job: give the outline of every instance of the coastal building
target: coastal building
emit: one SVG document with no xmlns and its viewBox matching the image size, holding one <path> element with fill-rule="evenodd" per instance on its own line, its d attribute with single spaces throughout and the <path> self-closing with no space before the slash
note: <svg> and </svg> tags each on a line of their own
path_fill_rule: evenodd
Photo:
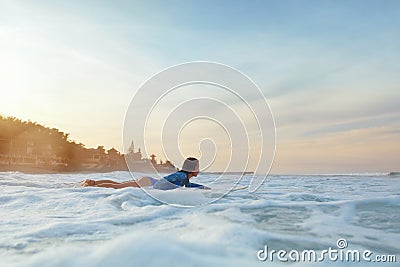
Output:
<svg viewBox="0 0 400 267">
<path fill-rule="evenodd" d="M 85 163 L 94 164 L 99 164 L 103 162 L 105 160 L 106 156 L 104 146 L 98 146 L 96 149 L 92 148 L 90 148 L 86 149 L 85 154 L 86 154 Z"/>
<path fill-rule="evenodd" d="M 156 158 L 157 157 L 155 154 L 151 154 L 149 159 L 143 158 L 140 147 L 136 153 L 133 141 L 132 140 L 130 147 L 128 148 L 128 152 L 125 156 L 126 162 L 128 166 L 131 171 L 144 172 L 151 173 L 155 171 L 160 172 L 164 172 L 166 173 L 175 171 L 176 167 L 168 160 L 164 163 L 160 160 L 160 162 L 158 165 Z"/>
<path fill-rule="evenodd" d="M 0 164 L 7 165 L 27 165 L 31 166 L 50 165 L 66 165 L 66 161 L 63 157 L 58 157 L 54 151 L 53 147 L 50 143 L 43 141 L 30 139 L 26 140 L 10 139 L 12 138 L 6 139 L 4 138 L 0 140 Z"/>
</svg>

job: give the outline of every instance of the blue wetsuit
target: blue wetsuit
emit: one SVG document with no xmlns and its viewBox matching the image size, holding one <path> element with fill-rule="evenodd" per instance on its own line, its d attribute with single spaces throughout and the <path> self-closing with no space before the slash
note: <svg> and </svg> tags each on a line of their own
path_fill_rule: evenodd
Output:
<svg viewBox="0 0 400 267">
<path fill-rule="evenodd" d="M 172 174 L 166 176 L 162 179 L 159 180 L 153 184 L 153 188 L 163 190 L 168 190 L 175 189 L 179 187 L 184 187 L 182 186 L 188 187 L 204 189 L 206 187 L 205 186 L 198 184 L 189 182 L 189 180 L 186 173 L 182 171 L 179 171 Z"/>
</svg>

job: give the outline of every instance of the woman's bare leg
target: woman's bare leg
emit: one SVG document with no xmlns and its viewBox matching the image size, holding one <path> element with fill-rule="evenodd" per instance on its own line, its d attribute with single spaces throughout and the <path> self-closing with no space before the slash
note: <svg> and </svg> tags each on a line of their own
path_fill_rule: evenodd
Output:
<svg viewBox="0 0 400 267">
<path fill-rule="evenodd" d="M 110 183 L 99 183 L 96 181 L 95 187 L 100 187 L 111 188 L 118 189 L 128 187 L 140 187 L 140 185 L 138 185 L 136 181 L 129 181 L 121 183 L 116 182 Z"/>
<path fill-rule="evenodd" d="M 116 189 L 128 187 L 142 187 L 151 186 L 152 184 L 149 178 L 147 177 L 140 177 L 138 180 L 134 181 L 129 181 L 123 182 L 121 183 L 110 180 L 100 180 L 96 181 L 88 179 L 84 181 L 83 180 L 82 186 L 93 186 L 97 187 L 114 188 Z"/>
<path fill-rule="evenodd" d="M 88 186 L 97 186 L 101 184 L 119 184 L 121 183 L 110 180 L 99 180 L 97 181 L 89 179 L 84 180 L 81 184 L 81 185 L 85 187 Z"/>
<path fill-rule="evenodd" d="M 143 187 L 152 186 L 151 180 L 148 177 L 144 176 L 134 181 L 138 186 L 139 187 Z M 128 181 L 131 182 L 133 181 Z"/>
</svg>

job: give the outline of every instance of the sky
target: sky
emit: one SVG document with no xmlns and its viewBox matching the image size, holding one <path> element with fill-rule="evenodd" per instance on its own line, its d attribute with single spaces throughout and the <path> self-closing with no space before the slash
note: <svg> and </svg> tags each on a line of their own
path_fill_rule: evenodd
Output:
<svg viewBox="0 0 400 267">
<path fill-rule="evenodd" d="M 89 147 L 103 146 L 123 150 L 122 139 L 125 115 L 132 98 L 146 80 L 168 67 L 189 61 L 211 61 L 228 65 L 244 73 L 256 83 L 268 101 L 276 123 L 276 152 L 271 173 L 342 173 L 400 171 L 400 71 L 400 1 L 394 1 L 14 1 L 0 0 L 0 114 L 33 121 L 69 133 L 72 139 Z M 200 152 L 197 143 L 193 150 L 195 155 L 207 153 L 223 140 L 212 145 L 205 145 Z M 228 155 L 228 146 L 222 144 L 218 155 Z M 223 162 L 217 161 L 211 170 L 221 170 Z M 150 147 L 155 154 L 163 155 L 159 147 Z M 190 153 L 191 147 L 185 146 L 185 153 Z M 214 130 L 212 136 L 220 130 Z"/>
</svg>

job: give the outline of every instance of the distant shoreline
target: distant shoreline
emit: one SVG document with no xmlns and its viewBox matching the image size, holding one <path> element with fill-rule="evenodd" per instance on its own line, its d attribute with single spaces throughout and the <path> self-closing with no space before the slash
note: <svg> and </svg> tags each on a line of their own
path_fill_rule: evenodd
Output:
<svg viewBox="0 0 400 267">
<path fill-rule="evenodd" d="M 36 167 L 27 166 L 11 165 L 0 165 L 0 172 L 12 172 L 16 171 L 17 172 L 21 172 L 27 174 L 51 174 L 58 173 L 58 171 L 52 170 Z"/>
<path fill-rule="evenodd" d="M 0 172 L 20 172 L 26 174 L 65 174 L 72 173 L 70 174 L 77 173 L 103 173 L 117 171 L 130 171 L 127 169 L 114 169 L 110 168 L 98 169 L 85 169 L 67 170 L 69 169 L 63 170 L 58 170 L 46 168 L 43 166 L 38 166 L 16 165 L 4 165 L 0 164 Z M 236 175 L 240 174 L 247 175 L 252 175 L 255 173 L 251 172 L 205 172 L 202 174 L 211 174 L 222 175 L 220 174 Z"/>
<path fill-rule="evenodd" d="M 16 165 L 10 165 L 0 164 L 0 172 L 20 172 L 26 174 L 75 174 L 80 173 L 84 174 L 97 173 L 104 173 L 118 171 L 130 171 L 127 169 L 106 168 L 98 169 L 92 169 L 88 168 L 78 169 L 70 169 L 60 170 L 47 168 L 44 166 L 38 166 Z M 304 176 L 313 176 L 317 175 L 328 176 L 349 176 L 353 174 L 347 174 L 269 174 L 272 175 L 287 175 L 292 176 L 290 175 L 297 176 L 295 175 Z M 234 175 L 238 174 L 249 175 L 253 175 L 253 172 L 218 172 L 203 172 L 203 174 L 229 174 Z M 380 175 L 387 176 L 396 176 L 394 177 L 400 176 L 400 172 L 387 172 L 383 173 L 379 173 Z M 366 173 L 362 174 L 357 172 L 357 176 L 362 175 L 373 175 L 370 173 Z"/>
<path fill-rule="evenodd" d="M 20 172 L 26 174 L 64 174 L 85 173 L 103 173 L 115 171 L 127 171 L 127 169 L 114 169 L 110 168 L 98 169 L 71 169 L 59 170 L 47 168 L 44 165 L 43 167 L 39 166 L 14 165 L 4 165 L 0 164 L 0 172 Z"/>
</svg>

